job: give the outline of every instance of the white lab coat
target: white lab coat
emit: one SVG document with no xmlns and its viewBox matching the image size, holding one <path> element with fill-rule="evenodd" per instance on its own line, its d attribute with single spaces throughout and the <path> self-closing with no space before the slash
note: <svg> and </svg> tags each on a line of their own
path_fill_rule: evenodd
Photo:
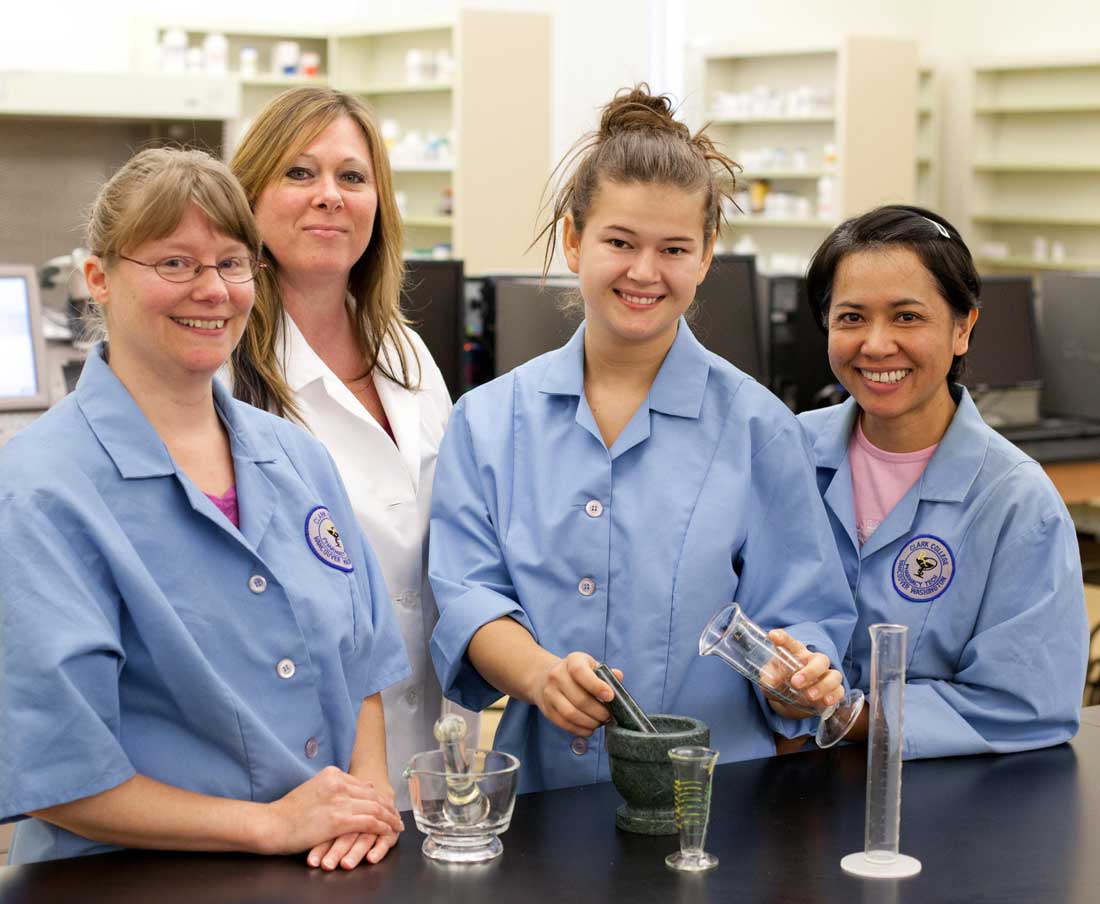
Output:
<svg viewBox="0 0 1100 904">
<path fill-rule="evenodd" d="M 412 392 L 375 371 L 374 383 L 398 445 L 312 349 L 289 315 L 285 320 L 284 374 L 309 430 L 330 450 L 346 488 L 356 517 L 382 567 L 412 668 L 411 676 L 383 691 L 389 772 L 399 809 L 409 809 L 408 786 L 401 773 L 412 754 L 438 746 L 431 731 L 442 710 L 442 693 L 429 657 L 428 644 L 439 614 L 427 577 L 427 540 L 432 487 L 438 451 L 451 409 L 451 399 L 441 374 L 420 336 L 409 332 L 408 366 L 415 375 L 417 357 L 421 368 L 420 390 Z M 469 726 L 468 747 L 476 748 L 480 717 L 462 710 Z M 400 362 L 390 347 L 393 368 Z"/>
</svg>

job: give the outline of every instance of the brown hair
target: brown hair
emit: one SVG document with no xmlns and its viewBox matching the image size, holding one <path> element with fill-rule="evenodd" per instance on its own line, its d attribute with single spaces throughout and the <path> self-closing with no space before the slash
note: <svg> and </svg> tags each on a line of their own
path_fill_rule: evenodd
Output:
<svg viewBox="0 0 1100 904">
<path fill-rule="evenodd" d="M 261 244 L 259 233 L 247 199 L 239 184 L 224 164 L 202 151 L 191 149 L 155 148 L 138 152 L 104 184 L 89 210 L 84 241 L 93 254 L 106 259 L 145 243 L 166 237 L 174 232 L 191 204 L 197 205 L 216 229 L 245 245 L 253 256 L 259 257 Z M 93 339 L 106 337 L 106 319 L 100 305 L 90 305 L 86 314 L 85 337 Z"/>
<path fill-rule="evenodd" d="M 599 129 L 582 137 L 569 151 L 555 169 L 548 184 L 550 220 L 535 239 L 547 238 L 543 274 L 547 273 L 556 248 L 558 223 L 570 216 L 578 233 L 582 233 L 590 210 L 604 179 L 619 183 L 653 183 L 671 185 L 690 191 L 704 191 L 704 241 L 720 233 L 722 196 L 732 198 L 738 165 L 721 151 L 705 133 L 706 125 L 693 135 L 686 125 L 674 118 L 675 108 L 669 95 L 653 95 L 645 82 L 619 91 L 603 109 Z"/>
<path fill-rule="evenodd" d="M 307 86 L 286 91 L 273 99 L 258 113 L 229 163 L 254 209 L 261 192 L 280 176 L 289 162 L 340 116 L 348 116 L 360 127 L 366 139 L 378 197 L 378 206 L 370 244 L 350 271 L 348 289 L 354 300 L 353 327 L 364 362 L 363 377 L 377 367 L 383 375 L 409 389 L 418 388 L 420 366 L 415 349 L 405 340 L 406 321 L 400 310 L 400 295 L 404 276 L 402 223 L 394 195 L 391 170 L 383 142 L 370 112 L 358 98 L 331 88 Z M 235 395 L 247 403 L 299 421 L 303 421 L 285 377 L 277 350 L 283 342 L 283 306 L 278 278 L 278 263 L 265 248 L 264 255 L 269 266 L 257 278 L 256 303 L 245 333 L 231 359 Z M 381 346 L 390 336 L 398 358 L 396 368 Z M 417 383 L 410 381 L 407 348 L 416 360 Z"/>
</svg>

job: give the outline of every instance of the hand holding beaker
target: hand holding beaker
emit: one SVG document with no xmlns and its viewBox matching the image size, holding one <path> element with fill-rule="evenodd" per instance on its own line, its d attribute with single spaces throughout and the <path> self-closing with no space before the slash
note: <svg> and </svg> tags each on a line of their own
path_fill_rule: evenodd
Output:
<svg viewBox="0 0 1100 904">
<path fill-rule="evenodd" d="M 832 746 L 844 736 L 856 720 L 863 705 L 863 693 L 853 689 L 837 703 L 826 703 L 824 697 L 833 698 L 833 692 L 815 697 L 807 696 L 817 683 L 808 687 L 803 679 L 797 687 L 791 684 L 793 679 L 805 666 L 786 646 L 777 646 L 762 629 L 744 614 L 737 602 L 717 612 L 704 628 L 699 641 L 699 655 L 717 655 L 742 675 L 791 707 L 799 717 L 810 715 L 820 719 L 815 739 L 821 748 Z"/>
<path fill-rule="evenodd" d="M 838 703 L 844 698 L 843 675 L 839 670 L 832 668 L 829 658 L 824 654 L 814 652 L 783 629 L 772 629 L 766 636 L 777 647 L 790 652 L 801 665 L 800 669 L 791 675 L 783 660 L 777 657 L 761 671 L 761 685 L 769 704 L 776 713 L 786 718 L 800 719 L 805 717 L 805 712 L 786 703 L 775 691 L 784 687 L 788 681 L 791 687 L 801 692 L 804 697 L 825 707 Z"/>
</svg>

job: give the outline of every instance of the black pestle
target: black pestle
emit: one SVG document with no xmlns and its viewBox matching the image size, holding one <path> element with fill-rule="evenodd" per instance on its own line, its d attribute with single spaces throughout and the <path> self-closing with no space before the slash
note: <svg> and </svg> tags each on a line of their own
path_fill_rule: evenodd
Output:
<svg viewBox="0 0 1100 904">
<path fill-rule="evenodd" d="M 594 671 L 598 677 L 613 688 L 615 696 L 607 705 L 618 725 L 626 730 L 648 733 L 659 733 L 645 713 L 606 664 L 601 663 Z"/>
</svg>

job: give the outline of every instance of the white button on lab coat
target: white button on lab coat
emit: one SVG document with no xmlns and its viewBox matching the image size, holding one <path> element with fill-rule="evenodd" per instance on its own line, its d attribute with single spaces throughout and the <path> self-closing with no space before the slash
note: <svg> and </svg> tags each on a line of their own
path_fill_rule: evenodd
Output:
<svg viewBox="0 0 1100 904">
<path fill-rule="evenodd" d="M 352 393 L 311 348 L 292 319 L 286 317 L 284 373 L 308 428 L 328 449 L 334 459 L 359 522 L 382 568 L 413 671 L 411 677 L 384 690 L 389 774 L 400 810 L 409 808 L 408 788 L 400 773 L 413 754 L 436 747 L 432 729 L 441 712 L 442 694 L 428 654 L 428 643 L 439 614 L 427 578 L 426 560 L 429 516 L 436 459 L 452 404 L 442 376 L 420 337 L 410 332 L 406 355 L 413 375 L 417 364 L 410 350 L 415 349 L 422 371 L 419 391 L 410 391 L 375 371 L 374 383 L 393 432 L 397 446 Z M 469 725 L 468 746 L 477 747 L 478 716 L 462 711 Z M 390 341 L 382 347 L 394 369 L 400 362 Z"/>
</svg>

